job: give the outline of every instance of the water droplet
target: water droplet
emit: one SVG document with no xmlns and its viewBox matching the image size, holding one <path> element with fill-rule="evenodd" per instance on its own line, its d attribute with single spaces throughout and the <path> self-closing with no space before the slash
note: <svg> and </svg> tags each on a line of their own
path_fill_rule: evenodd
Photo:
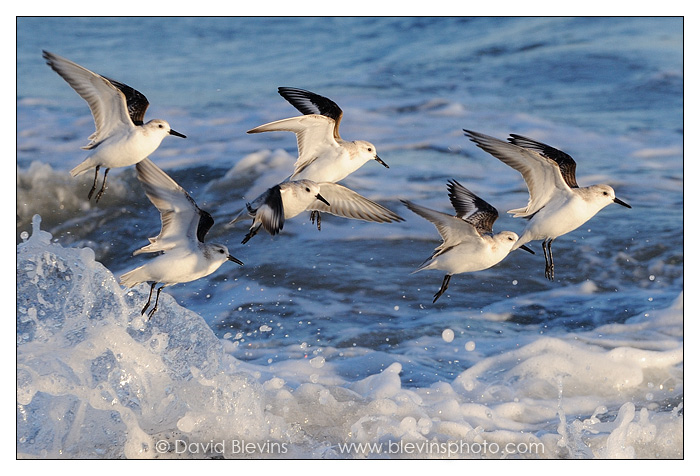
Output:
<svg viewBox="0 0 700 476">
<path fill-rule="evenodd" d="M 454 331 L 450 329 L 445 329 L 442 333 L 442 337 L 445 342 L 452 342 L 454 338 Z"/>
<path fill-rule="evenodd" d="M 314 368 L 322 368 L 325 363 L 325 358 L 321 356 L 317 356 L 309 360 L 310 365 Z"/>
</svg>

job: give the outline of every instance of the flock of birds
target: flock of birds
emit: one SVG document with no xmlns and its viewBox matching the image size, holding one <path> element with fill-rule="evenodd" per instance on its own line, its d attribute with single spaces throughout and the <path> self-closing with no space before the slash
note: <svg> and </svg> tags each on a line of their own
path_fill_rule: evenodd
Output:
<svg viewBox="0 0 700 476">
<path fill-rule="evenodd" d="M 185 190 L 148 158 L 168 135 L 186 138 L 162 119 L 144 121 L 148 100 L 140 92 L 122 83 L 92 72 L 67 59 L 43 50 L 44 59 L 90 106 L 96 129 L 83 148 L 90 151 L 88 157 L 70 172 L 73 177 L 95 168 L 94 182 L 88 196 L 89 201 L 97 189 L 100 168 L 104 168 L 103 182 L 95 198 L 96 203 L 105 192 L 108 172 L 112 168 L 134 165 L 147 196 L 161 214 L 161 232 L 133 254 L 159 252 L 159 256 L 120 277 L 120 284 L 129 287 L 145 282 L 151 283 L 148 300 L 141 313 L 145 314 L 150 305 L 155 287 L 159 283 L 154 304 L 148 314 L 149 319 L 156 311 L 163 287 L 198 279 L 213 273 L 227 260 L 243 265 L 224 245 L 205 242 L 205 236 L 214 224 L 213 216 L 200 208 Z M 434 224 L 443 241 L 416 271 L 434 269 L 446 272 L 440 289 L 434 296 L 433 303 L 447 290 L 452 275 L 488 269 L 501 261 L 512 251 L 519 248 L 534 254 L 525 244 L 542 239 L 546 279 L 554 280 L 554 266 L 551 246 L 554 239 L 576 229 L 612 202 L 630 208 L 608 185 L 578 186 L 575 177 L 576 163 L 567 153 L 514 133 L 505 141 L 465 129 L 465 134 L 479 147 L 519 172 L 527 184 L 529 199 L 527 206 L 507 212 L 529 220 L 521 236 L 511 231 L 492 232 L 498 211 L 455 180 L 448 181 L 448 195 L 456 215 L 449 215 L 402 199 L 404 206 Z M 303 115 L 261 125 L 247 132 L 291 131 L 297 136 L 298 157 L 291 175 L 284 181 L 271 187 L 241 210 L 230 224 L 252 218 L 252 223 L 242 242 L 246 243 L 262 228 L 273 236 L 281 231 L 285 221 L 307 211 L 320 231 L 322 211 L 343 217 L 382 223 L 404 221 L 396 213 L 337 183 L 372 159 L 389 168 L 377 154 L 375 146 L 363 140 L 344 141 L 338 131 L 343 112 L 333 100 L 302 89 L 281 87 L 277 91 Z"/>
</svg>

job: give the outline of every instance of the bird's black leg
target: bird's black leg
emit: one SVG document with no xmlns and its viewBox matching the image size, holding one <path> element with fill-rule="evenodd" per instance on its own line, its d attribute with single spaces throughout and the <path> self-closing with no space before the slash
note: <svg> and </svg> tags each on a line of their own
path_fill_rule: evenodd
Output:
<svg viewBox="0 0 700 476">
<path fill-rule="evenodd" d="M 148 300 L 146 304 L 143 308 L 141 314 L 143 315 L 150 304 L 153 290 L 157 283 L 153 282 L 151 286 L 149 295 Z"/>
<path fill-rule="evenodd" d="M 156 311 L 158 307 L 158 302 L 160 294 L 165 285 L 162 286 L 157 289 L 156 301 L 153 308 L 148 314 L 149 321 L 150 319 Z"/>
<path fill-rule="evenodd" d="M 313 210 L 310 217 L 312 224 L 315 223 L 317 224 L 317 228 L 320 232 L 321 228 L 321 215 L 319 211 L 315 210 Z"/>
<path fill-rule="evenodd" d="M 451 278 L 451 274 L 446 274 L 444 278 L 440 289 L 434 296 L 433 303 L 435 303 L 440 296 L 447 290 Z"/>
<path fill-rule="evenodd" d="M 99 173 L 100 167 L 98 164 L 96 167 L 94 181 L 91 189 L 88 194 L 88 200 L 90 200 L 93 194 L 96 189 L 97 181 Z"/>
<path fill-rule="evenodd" d="M 106 187 L 106 183 L 107 175 L 110 169 L 106 167 L 105 171 L 102 186 L 98 193 L 96 197 L 96 203 L 97 203 L 105 191 Z"/>
<path fill-rule="evenodd" d="M 554 269 L 553 256 L 551 248 L 553 239 L 549 239 L 547 246 L 548 250 L 550 267 L 550 279 L 554 281 Z"/>
<path fill-rule="evenodd" d="M 545 259 L 545 275 L 547 279 L 551 279 L 549 277 L 549 260 L 548 255 L 546 250 L 546 246 L 547 240 L 544 240 L 542 243 L 543 254 Z"/>
<path fill-rule="evenodd" d="M 248 242 L 252 237 L 256 235 L 260 227 L 260 225 L 251 228 L 249 231 L 245 236 L 241 243 L 244 244 Z"/>
<path fill-rule="evenodd" d="M 554 267 L 551 249 L 551 244 L 552 240 L 544 240 L 542 243 L 543 253 L 545 257 L 545 274 L 546 278 L 552 281 L 554 280 Z"/>
</svg>

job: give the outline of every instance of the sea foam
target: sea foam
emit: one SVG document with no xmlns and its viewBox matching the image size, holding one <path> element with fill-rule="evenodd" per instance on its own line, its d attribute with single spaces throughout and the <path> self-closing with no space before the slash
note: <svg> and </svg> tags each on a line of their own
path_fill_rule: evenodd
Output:
<svg viewBox="0 0 700 476">
<path fill-rule="evenodd" d="M 608 327 L 606 341 L 599 341 L 594 330 L 571 338 L 541 338 L 519 349 L 482 359 L 451 382 L 438 382 L 426 388 L 405 387 L 401 381 L 402 363 L 386 361 L 383 371 L 353 381 L 347 369 L 367 361 L 367 356 L 386 357 L 375 351 L 325 348 L 318 352 L 301 351 L 266 367 L 233 359 L 202 317 L 182 307 L 164 292 L 158 311 L 150 321 L 139 313 L 149 288 L 145 284 L 127 291 L 121 289 L 111 272 L 96 261 L 90 248 L 65 248 L 53 242 L 50 234 L 40 229 L 40 216 L 35 215 L 31 237 L 25 232 L 17 249 L 17 449 L 19 458 L 594 458 L 682 458 L 682 350 L 671 338 L 654 350 L 634 348 L 630 342 L 615 343 L 615 326 Z M 675 305 L 657 315 L 635 317 L 638 332 L 655 332 L 657 318 L 673 334 L 682 323 L 681 297 Z"/>
</svg>

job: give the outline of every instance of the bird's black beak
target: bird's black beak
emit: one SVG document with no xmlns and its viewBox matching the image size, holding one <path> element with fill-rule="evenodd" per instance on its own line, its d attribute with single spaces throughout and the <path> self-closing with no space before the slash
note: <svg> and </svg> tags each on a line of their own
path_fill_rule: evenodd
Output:
<svg viewBox="0 0 700 476">
<path fill-rule="evenodd" d="M 630 205 L 621 200 L 616 197 L 616 198 L 613 199 L 613 202 L 628 208 L 632 208 Z"/>
<path fill-rule="evenodd" d="M 534 255 L 536 253 L 533 250 L 528 247 L 524 245 L 522 245 L 518 248 L 528 252 L 529 253 Z"/>
<path fill-rule="evenodd" d="M 385 167 L 388 168 L 390 167 L 378 156 L 375 156 L 375 160 Z"/>
<path fill-rule="evenodd" d="M 169 134 L 172 135 L 183 138 L 187 138 L 186 137 L 185 135 L 178 132 L 172 129 L 170 129 Z"/>
<path fill-rule="evenodd" d="M 231 255 L 229 255 L 228 254 L 227 259 L 236 263 L 242 266 L 244 263 Z"/>
<path fill-rule="evenodd" d="M 316 198 L 324 203 L 329 206 L 330 206 L 330 203 L 323 197 L 319 194 L 316 195 Z"/>
</svg>

